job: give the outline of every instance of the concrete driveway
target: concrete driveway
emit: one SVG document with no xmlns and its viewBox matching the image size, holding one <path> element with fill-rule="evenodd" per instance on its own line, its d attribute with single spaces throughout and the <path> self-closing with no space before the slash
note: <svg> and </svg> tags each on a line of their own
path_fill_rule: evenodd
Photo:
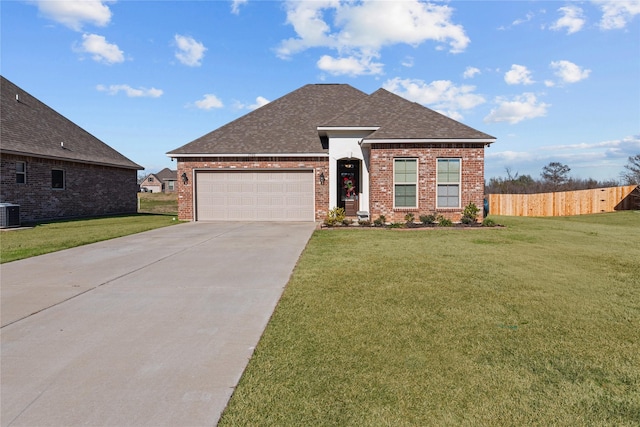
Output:
<svg viewBox="0 0 640 427">
<path fill-rule="evenodd" d="M 1 426 L 215 426 L 227 403 L 265 327 L 299 257 L 315 227 L 314 223 L 196 223 L 183 224 L 1 265 Z"/>
</svg>

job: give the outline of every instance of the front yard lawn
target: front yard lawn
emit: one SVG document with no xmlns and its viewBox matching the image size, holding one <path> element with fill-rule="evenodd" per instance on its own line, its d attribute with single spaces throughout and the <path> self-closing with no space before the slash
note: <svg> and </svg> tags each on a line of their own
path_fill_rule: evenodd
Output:
<svg viewBox="0 0 640 427">
<path fill-rule="evenodd" d="M 0 237 L 0 263 L 8 262 L 91 243 L 137 233 L 178 223 L 175 216 L 165 215 L 137 214 L 111 217 L 58 221 L 39 224 L 30 229 L 10 230 L 2 231 Z"/>
<path fill-rule="evenodd" d="M 507 228 L 410 230 L 348 229 L 317 231 L 309 242 L 275 312 L 221 420 L 220 426 L 269 425 L 279 426 L 540 425 L 640 425 L 640 212 L 617 213 L 565 218 L 533 218 L 493 217 Z"/>
</svg>

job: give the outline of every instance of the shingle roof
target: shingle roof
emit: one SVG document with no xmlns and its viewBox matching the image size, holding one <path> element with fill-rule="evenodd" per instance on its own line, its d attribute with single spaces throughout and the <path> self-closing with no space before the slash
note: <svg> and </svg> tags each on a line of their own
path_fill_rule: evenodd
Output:
<svg viewBox="0 0 640 427">
<path fill-rule="evenodd" d="M 0 76 L 0 102 L 1 108 L 0 133 L 2 142 L 0 150 L 5 153 L 21 154 L 49 158 L 119 167 L 130 169 L 144 169 L 77 125 L 72 122 L 2 76 Z"/>
<path fill-rule="evenodd" d="M 367 97 L 368 95 L 346 84 L 311 84 L 306 85 L 243 116 L 181 147 L 169 152 L 168 154 L 258 154 L 322 153 L 326 151 L 322 146 L 316 127 L 339 112 Z"/>
<path fill-rule="evenodd" d="M 177 180 L 177 170 L 172 170 L 168 168 L 163 169 L 154 175 L 158 178 L 158 179 L 163 181 L 168 180 Z"/>
<path fill-rule="evenodd" d="M 379 89 L 358 104 L 351 107 L 347 111 L 336 116 L 321 126 L 332 127 L 379 127 L 379 129 L 363 139 L 372 141 L 382 139 L 386 140 L 403 139 L 478 139 L 482 140 L 495 139 L 494 137 L 479 131 L 421 105 L 407 100 L 384 89 Z"/>
<path fill-rule="evenodd" d="M 366 141 L 405 139 L 433 139 L 494 140 L 495 138 L 416 103 L 407 100 L 384 89 L 380 89 L 369 96 L 347 84 L 317 85 L 307 85 L 280 98 L 167 154 L 175 156 L 183 155 L 266 154 L 319 153 L 328 151 L 322 147 L 317 127 L 378 127 L 380 128 L 366 137 Z"/>
</svg>

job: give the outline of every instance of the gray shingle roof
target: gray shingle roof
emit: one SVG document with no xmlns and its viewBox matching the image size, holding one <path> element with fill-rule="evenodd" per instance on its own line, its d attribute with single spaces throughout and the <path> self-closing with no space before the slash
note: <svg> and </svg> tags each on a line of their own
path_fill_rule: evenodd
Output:
<svg viewBox="0 0 640 427">
<path fill-rule="evenodd" d="M 185 155 L 264 154 L 321 153 L 327 151 L 320 142 L 318 127 L 379 127 L 379 129 L 366 137 L 368 141 L 396 139 L 437 139 L 494 140 L 495 138 L 416 103 L 407 100 L 384 89 L 379 89 L 370 96 L 346 84 L 311 84 L 298 89 L 169 153 L 174 156 Z"/>
<path fill-rule="evenodd" d="M 258 154 L 321 153 L 326 151 L 322 146 L 317 130 L 317 126 L 328 120 L 339 111 L 343 111 L 348 107 L 367 97 L 366 94 L 348 85 L 340 84 L 312 84 L 306 85 L 243 116 L 189 143 L 168 153 L 176 155 L 183 154 Z"/>
<path fill-rule="evenodd" d="M 154 175 L 158 178 L 158 179 L 163 181 L 168 180 L 177 180 L 177 170 L 172 170 L 168 168 L 163 169 Z"/>
<path fill-rule="evenodd" d="M 0 152 L 18 154 L 80 162 L 105 165 L 130 169 L 144 169 L 77 125 L 72 122 L 2 76 L 0 76 L 0 103 L 1 107 L 0 134 L 1 143 Z"/>
<path fill-rule="evenodd" d="M 496 138 L 485 133 L 481 132 L 419 104 L 407 100 L 384 89 L 379 89 L 361 102 L 351 107 L 347 111 L 336 116 L 322 126 L 331 127 L 379 127 L 379 129 L 363 139 L 373 142 L 380 139 L 479 139 L 483 140 Z"/>
</svg>

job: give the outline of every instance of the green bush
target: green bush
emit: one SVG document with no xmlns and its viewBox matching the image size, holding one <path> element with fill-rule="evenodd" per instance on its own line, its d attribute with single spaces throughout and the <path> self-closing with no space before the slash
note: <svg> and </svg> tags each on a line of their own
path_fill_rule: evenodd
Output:
<svg viewBox="0 0 640 427">
<path fill-rule="evenodd" d="M 494 220 L 493 220 L 489 218 L 485 218 L 482 223 L 482 226 L 489 227 L 493 227 L 497 225 Z"/>
<path fill-rule="evenodd" d="M 323 222 L 328 226 L 334 226 L 343 223 L 345 216 L 345 212 L 344 208 L 337 207 L 330 210 L 327 216 Z"/>
<path fill-rule="evenodd" d="M 407 212 L 404 217 L 407 226 L 413 225 L 413 224 L 415 217 L 414 213 L 410 212 Z"/>
<path fill-rule="evenodd" d="M 421 223 L 426 225 L 435 223 L 436 221 L 436 215 L 432 214 L 428 215 L 420 215 L 419 218 Z"/>
<path fill-rule="evenodd" d="M 477 222 L 478 214 L 480 210 L 475 204 L 476 203 L 471 202 L 463 209 L 461 221 L 464 224 L 473 224 Z"/>
<path fill-rule="evenodd" d="M 453 224 L 451 220 L 441 215 L 437 216 L 438 226 L 443 227 L 451 227 Z"/>
<path fill-rule="evenodd" d="M 384 215 L 380 215 L 377 219 L 374 220 L 374 225 L 377 226 L 384 226 L 386 222 L 386 218 Z"/>
</svg>

